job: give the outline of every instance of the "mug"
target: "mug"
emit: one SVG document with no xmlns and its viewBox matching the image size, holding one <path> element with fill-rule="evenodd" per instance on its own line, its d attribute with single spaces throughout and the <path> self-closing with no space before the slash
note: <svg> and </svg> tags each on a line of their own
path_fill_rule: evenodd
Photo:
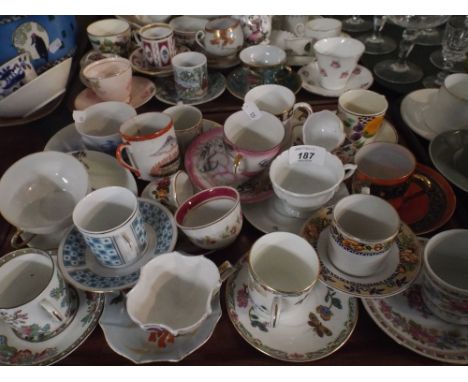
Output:
<svg viewBox="0 0 468 382">
<path fill-rule="evenodd" d="M 131 28 L 128 22 L 118 19 L 104 19 L 91 23 L 87 28 L 88 37 L 94 50 L 99 51 L 102 53 L 113 53 L 122 56 L 127 56 L 131 41 Z"/>
<path fill-rule="evenodd" d="M 0 66 L 0 100 L 5 97 L 6 97 L 18 89 L 25 84 L 37 77 L 36 72 L 30 61 L 30 57 L 26 52 L 17 56 Z"/>
<path fill-rule="evenodd" d="M 172 209 L 176 209 L 190 197 L 194 194 L 193 186 L 187 173 L 183 170 L 179 170 L 174 174 L 166 177 L 154 179 L 148 186 L 148 193 L 149 197 Z"/>
<path fill-rule="evenodd" d="M 173 30 L 169 24 L 161 23 L 153 23 L 144 26 L 138 30 L 138 31 L 134 36 L 137 41 L 138 45 L 140 45 L 143 50 L 144 58 L 148 65 L 160 69 L 168 67 L 171 63 L 172 57 L 174 57 L 176 53 L 175 40 L 173 36 Z"/>
<path fill-rule="evenodd" d="M 242 48 L 244 41 L 244 37 L 240 23 L 240 21 L 229 17 L 224 17 L 212 20 L 206 23 L 204 30 L 201 30 L 196 33 L 195 38 L 196 43 L 205 51 L 210 55 L 223 57 L 235 55 Z"/>
<path fill-rule="evenodd" d="M 354 194 L 341 199 L 334 207 L 330 224 L 328 243 L 328 253 L 330 260 L 337 268 L 346 273 L 358 277 L 370 275 L 378 271 L 389 252 L 398 234 L 400 226 L 400 220 L 397 211 L 386 201 L 376 196 L 359 194 Z"/>
<path fill-rule="evenodd" d="M 123 123 L 120 130 L 124 144 L 119 145 L 116 152 L 116 156 L 121 165 L 133 172 L 141 179 L 151 181 L 155 177 L 164 176 L 176 172 L 180 165 L 179 148 L 172 120 L 169 115 L 157 112 L 150 112 L 138 115 Z M 127 153 L 130 164 L 125 161 L 123 157 L 124 150 Z"/>
<path fill-rule="evenodd" d="M 179 105 L 166 108 L 163 113 L 167 114 L 172 118 L 173 122 L 178 144 L 181 151 L 184 152 L 189 145 L 197 136 L 201 134 L 203 127 L 203 116 L 201 111 L 196 107 L 189 105 Z"/>
<path fill-rule="evenodd" d="M 297 235 L 285 232 L 273 232 L 263 236 L 254 243 L 248 255 L 248 289 L 254 308 L 259 314 L 269 316 L 269 326 L 275 328 L 282 315 L 295 310 L 307 297 L 311 292 L 319 274 L 319 260 L 314 248 L 304 239 Z"/>
<path fill-rule="evenodd" d="M 342 24 L 339 20 L 331 18 L 317 18 L 304 23 L 298 23 L 295 27 L 297 36 L 304 36 L 311 39 L 313 43 L 324 38 L 331 37 L 335 37 L 339 36 L 341 32 Z"/>
<path fill-rule="evenodd" d="M 73 222 L 82 235 L 87 245 L 99 263 L 106 267 L 116 268 L 128 265 L 138 260 L 146 249 L 148 241 L 146 230 L 140 213 L 136 196 L 129 190 L 123 187 L 112 186 L 99 189 L 90 193 L 77 204 L 73 212 Z"/>
<path fill-rule="evenodd" d="M 78 300 L 75 292 L 65 283 L 56 263 L 48 253 L 37 249 L 29 248 L 12 252 L 0 258 L 0 320 L 10 327 L 17 336 L 23 340 L 30 342 L 40 342 L 48 340 L 63 332 L 73 319 L 78 308 Z"/>
<path fill-rule="evenodd" d="M 369 90 L 357 89 L 347 91 L 340 96 L 338 100 L 338 110 L 337 115 L 343 121 L 347 137 L 357 148 L 361 147 L 375 136 L 379 130 L 384 120 L 385 114 L 388 108 L 388 102 L 384 96 Z"/>
<path fill-rule="evenodd" d="M 183 100 L 192 100 L 200 98 L 207 94 L 208 88 L 207 58 L 204 54 L 196 52 L 186 52 L 178 54 L 172 58 L 172 64 L 174 71 L 174 79 L 176 91 L 179 98 Z"/>
</svg>

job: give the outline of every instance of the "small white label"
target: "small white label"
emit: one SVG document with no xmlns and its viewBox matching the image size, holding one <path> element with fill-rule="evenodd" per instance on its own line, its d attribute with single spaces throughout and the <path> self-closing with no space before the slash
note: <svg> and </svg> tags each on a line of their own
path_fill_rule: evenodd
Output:
<svg viewBox="0 0 468 382">
<path fill-rule="evenodd" d="M 73 120 L 77 123 L 84 123 L 86 120 L 86 111 L 84 111 L 74 110 L 72 114 Z"/>
<path fill-rule="evenodd" d="M 58 38 L 57 37 L 49 46 L 49 52 L 53 54 L 54 53 L 62 46 L 62 41 Z"/>
<path fill-rule="evenodd" d="M 243 104 L 242 109 L 249 117 L 249 118 L 253 120 L 257 120 L 261 118 L 262 114 L 261 112 L 255 103 L 247 102 Z"/>
<path fill-rule="evenodd" d="M 307 162 L 312 163 L 318 165 L 323 165 L 325 161 L 326 149 L 322 147 L 310 145 L 302 145 L 298 146 L 294 146 L 289 149 L 289 163 L 292 164 L 300 162 Z"/>
</svg>

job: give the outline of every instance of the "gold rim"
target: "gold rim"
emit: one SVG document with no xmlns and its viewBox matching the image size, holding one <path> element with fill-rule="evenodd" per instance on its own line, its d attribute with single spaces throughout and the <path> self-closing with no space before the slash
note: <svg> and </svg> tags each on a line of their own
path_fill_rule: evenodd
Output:
<svg viewBox="0 0 468 382">
<path fill-rule="evenodd" d="M 130 35 L 131 31 L 131 28 L 129 23 L 123 20 L 113 19 L 104 19 L 106 20 L 101 20 L 94 22 L 88 26 L 86 30 L 88 35 L 98 38 L 111 37 L 120 35 L 128 32 Z M 92 26 L 96 24 L 101 23 L 104 21 L 108 21 L 109 20 L 114 20 L 124 22 L 128 25 L 127 26 L 124 30 L 120 32 L 98 35 L 90 32 L 89 29 Z"/>
<path fill-rule="evenodd" d="M 172 28 L 169 24 L 165 23 L 151 23 L 153 24 L 149 24 L 142 27 L 138 30 L 138 34 L 144 39 L 153 41 L 157 41 L 169 38 L 173 35 L 174 32 Z M 156 28 L 154 27 L 159 27 L 164 28 L 169 30 L 168 34 L 162 37 L 152 37 L 154 38 L 149 37 L 145 37 L 141 34 L 146 30 L 152 28 Z"/>
<path fill-rule="evenodd" d="M 231 31 L 233 30 L 240 25 L 240 21 L 236 19 L 229 17 L 222 17 L 224 18 L 219 18 L 208 22 L 205 26 L 205 31 L 210 32 L 215 32 L 219 30 Z M 214 24 L 215 22 L 219 22 L 222 20 L 227 20 L 231 23 L 228 27 L 224 28 L 216 28 L 211 26 L 210 24 Z"/>
<path fill-rule="evenodd" d="M 127 71 L 132 68 L 130 61 L 124 58 L 112 57 L 108 58 L 105 58 L 91 63 L 86 66 L 83 70 L 83 76 L 87 79 L 85 80 L 91 81 L 107 79 L 116 77 L 121 75 Z M 108 76 L 92 77 L 87 77 L 85 72 L 91 68 L 91 67 L 95 67 L 104 63 L 110 62 L 121 62 L 127 64 L 126 68 L 119 71 L 118 72 Z"/>
</svg>

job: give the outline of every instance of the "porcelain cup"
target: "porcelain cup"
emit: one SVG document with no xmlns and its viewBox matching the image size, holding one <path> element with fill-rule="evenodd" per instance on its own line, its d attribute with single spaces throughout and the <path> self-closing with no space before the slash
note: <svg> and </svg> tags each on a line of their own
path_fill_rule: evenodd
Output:
<svg viewBox="0 0 468 382">
<path fill-rule="evenodd" d="M 196 47 L 195 36 L 197 32 L 204 29 L 208 21 L 208 19 L 198 17 L 188 16 L 180 16 L 172 19 L 169 23 L 172 28 L 173 28 L 176 41 L 179 45 L 183 45 L 193 49 Z"/>
<path fill-rule="evenodd" d="M 296 26 L 299 24 L 303 25 L 308 22 L 309 16 L 305 15 L 285 15 L 283 21 L 283 29 L 290 32 L 294 33 L 296 36 L 300 37 L 304 36 L 304 29 Z"/>
<path fill-rule="evenodd" d="M 331 37 L 319 40 L 313 46 L 320 73 L 320 83 L 323 88 L 334 90 L 344 88 L 346 84 L 357 64 L 365 49 L 365 45 L 358 40 L 347 37 Z"/>
<path fill-rule="evenodd" d="M 26 52 L 17 56 L 0 66 L 0 99 L 6 97 L 18 89 L 25 84 L 37 77 L 36 72 L 30 61 L 30 56 Z"/>
<path fill-rule="evenodd" d="M 207 58 L 204 54 L 197 52 L 184 52 L 176 55 L 172 59 L 172 64 L 174 71 L 174 78 L 176 91 L 179 98 L 183 100 L 192 100 L 200 98 L 207 94 L 208 88 Z"/>
<path fill-rule="evenodd" d="M 122 56 L 127 56 L 131 41 L 131 28 L 128 22 L 115 18 L 113 19 L 107 19 L 99 20 L 90 24 L 87 28 L 88 37 L 94 50 L 104 53 L 113 53 Z"/>
<path fill-rule="evenodd" d="M 304 123 L 302 128 L 303 136 L 303 143 L 306 145 L 314 145 L 322 147 L 331 152 L 341 146 L 346 138 L 342 121 L 336 116 L 336 114 L 328 110 L 322 110 L 322 111 L 311 114 Z"/>
<path fill-rule="evenodd" d="M 56 263 L 48 253 L 37 249 L 28 248 L 11 252 L 0 258 L 0 320 L 10 327 L 17 336 L 25 341 L 36 343 L 46 341 L 63 332 L 73 319 L 78 307 L 78 302 L 70 288 L 64 281 Z"/>
<path fill-rule="evenodd" d="M 114 155 L 117 147 L 122 141 L 120 133 L 120 126 L 129 119 L 137 115 L 136 110 L 128 104 L 123 102 L 110 101 L 103 102 L 90 106 L 83 111 L 73 111 L 73 117 L 75 121 L 75 126 L 84 144 L 87 149 L 105 152 Z"/>
<path fill-rule="evenodd" d="M 157 177 L 168 175 L 174 173 L 178 170 L 180 164 L 179 149 L 172 119 L 169 115 L 157 112 L 150 112 L 138 115 L 130 119 L 121 125 L 120 130 L 124 143 L 118 146 L 116 153 L 117 159 L 121 165 L 133 172 L 141 179 L 150 181 Z M 126 162 L 123 156 L 124 151 L 127 153 L 130 164 Z"/>
<path fill-rule="evenodd" d="M 152 67 L 160 69 L 170 66 L 172 58 L 176 55 L 176 51 L 174 35 L 172 27 L 168 24 L 162 23 L 153 23 L 144 26 L 138 30 L 138 31 L 134 36 L 140 46 L 143 50 L 145 61 Z"/>
<path fill-rule="evenodd" d="M 206 23 L 204 30 L 200 30 L 196 33 L 195 40 L 197 44 L 201 47 L 203 51 L 210 55 L 223 57 L 230 56 L 237 54 L 242 47 L 244 42 L 244 37 L 240 23 L 240 21 L 230 17 L 223 17 L 214 19 Z"/>
<path fill-rule="evenodd" d="M 281 213 L 294 217 L 305 217 L 309 216 L 311 211 L 318 209 L 327 203 L 334 195 L 343 181 L 352 176 L 356 167 L 354 164 L 347 164 L 343 165 L 340 159 L 320 147 L 314 146 L 303 145 L 301 146 L 296 146 L 284 151 L 277 157 L 273 161 L 270 167 L 269 172 L 270 179 L 275 193 L 282 203 L 277 206 Z M 294 153 L 301 152 L 305 153 L 322 150 L 322 160 L 315 162 L 307 160 L 301 161 L 293 161 Z"/>
<path fill-rule="evenodd" d="M 201 111 L 196 107 L 189 105 L 178 105 L 167 108 L 162 112 L 169 115 L 173 121 L 178 144 L 183 154 L 189 145 L 198 135 L 200 135 L 203 129 L 203 116 Z"/>
<path fill-rule="evenodd" d="M 314 248 L 304 239 L 297 235 L 286 232 L 273 232 L 263 236 L 254 243 L 248 255 L 248 269 L 249 273 L 248 284 L 249 296 L 257 313 L 269 316 L 269 326 L 275 328 L 283 315 L 291 314 L 309 295 L 318 278 L 319 272 L 319 260 Z"/>
<path fill-rule="evenodd" d="M 328 254 L 331 262 L 340 270 L 351 275 L 360 277 L 377 273 L 389 252 L 399 231 L 400 221 L 397 211 L 386 201 L 376 196 L 359 194 L 354 194 L 341 199 L 334 207 L 331 220 L 328 244 Z"/>
<path fill-rule="evenodd" d="M 276 46 L 270 45 L 255 45 L 244 49 L 240 52 L 239 57 L 245 67 L 249 69 L 250 73 L 254 76 L 258 77 L 264 84 L 274 84 L 279 82 L 286 76 L 290 74 L 291 69 L 285 65 L 287 57 L 286 52 L 282 49 Z"/>
<path fill-rule="evenodd" d="M 424 121 L 430 129 L 437 133 L 441 133 L 450 130 L 454 130 L 468 127 L 468 73 L 456 73 L 446 77 L 443 84 L 424 108 L 422 113 Z"/>
<path fill-rule="evenodd" d="M 285 134 L 285 130 L 280 120 L 269 112 L 263 111 L 257 119 L 253 119 L 244 111 L 239 111 L 228 117 L 224 124 L 224 135 L 223 139 L 227 154 L 233 160 L 232 173 L 242 179 L 254 176 L 269 166 L 270 162 L 280 151 Z"/>
<path fill-rule="evenodd" d="M 126 59 L 121 57 L 114 57 L 112 58 L 107 58 L 96 61 L 88 65 L 83 69 L 82 73 L 88 87 L 92 89 L 95 94 L 103 101 L 110 101 L 129 102 L 132 88 L 132 70 L 130 62 Z"/>
<path fill-rule="evenodd" d="M 73 212 L 73 222 L 82 235 L 87 245 L 100 264 L 104 266 L 113 268 L 126 266 L 138 260 L 146 249 L 148 241 L 146 229 L 140 213 L 136 196 L 128 189 L 116 186 L 102 188 L 92 192 L 80 201 L 76 206 Z"/>
<path fill-rule="evenodd" d="M 339 36 L 341 32 L 342 24 L 339 20 L 331 18 L 317 18 L 312 20 L 311 20 L 304 24 L 300 23 L 296 24 L 296 35 L 300 36 L 304 36 L 310 38 L 313 43 L 324 38 L 335 37 Z"/>
<path fill-rule="evenodd" d="M 192 196 L 183 203 L 177 210 L 175 214 L 176 225 L 183 231 L 192 243 L 204 249 L 219 249 L 227 246 L 234 242 L 241 230 L 243 221 L 239 194 L 234 188 L 222 186 L 204 190 Z"/>
<path fill-rule="evenodd" d="M 347 91 L 340 96 L 338 100 L 338 117 L 343 121 L 346 135 L 349 139 L 357 148 L 372 140 L 379 130 L 384 120 L 385 114 L 388 108 L 388 102 L 384 96 L 369 90 L 357 89 Z"/>
<path fill-rule="evenodd" d="M 179 170 L 175 174 L 165 177 L 159 178 L 154 180 L 148 185 L 149 189 L 148 190 L 150 197 L 175 211 L 178 207 L 194 194 L 193 186 L 187 173 L 183 170 Z"/>
</svg>

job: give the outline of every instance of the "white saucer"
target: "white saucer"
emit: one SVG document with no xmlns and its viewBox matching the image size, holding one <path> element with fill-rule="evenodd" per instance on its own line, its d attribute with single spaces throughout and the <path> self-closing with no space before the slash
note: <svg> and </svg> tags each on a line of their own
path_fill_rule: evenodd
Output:
<svg viewBox="0 0 468 382">
<path fill-rule="evenodd" d="M 358 316 L 358 308 L 357 299 L 351 297 L 327 287 L 321 283 L 317 282 L 308 297 L 292 311 L 282 313 L 276 327 L 272 328 L 269 324 L 269 318 L 263 314 L 259 314 L 253 306 L 249 297 L 248 284 L 248 267 L 245 256 L 237 265 L 237 270 L 229 279 L 226 286 L 226 305 L 230 320 L 237 331 L 251 346 L 273 358 L 289 362 L 309 362 L 324 358 L 333 353 L 343 346 L 350 337 L 356 325 Z"/>
<path fill-rule="evenodd" d="M 76 151 L 85 150 L 86 148 L 81 138 L 81 136 L 76 129 L 74 123 L 71 123 L 60 130 L 51 137 L 46 144 L 43 150 L 46 151 L 58 151 L 67 153 L 72 151 Z"/>
<path fill-rule="evenodd" d="M 136 262 L 123 267 L 113 268 L 102 266 L 88 248 L 81 233 L 73 226 L 60 243 L 58 254 L 58 264 L 66 280 L 73 285 L 81 289 L 94 292 L 107 292 L 120 290 L 132 287 L 138 281 L 141 267 L 156 256 L 162 253 L 171 252 L 175 247 L 177 239 L 177 228 L 173 217 L 167 208 L 154 201 L 139 198 L 139 206 L 148 236 L 148 245 L 146 250 Z"/>
<path fill-rule="evenodd" d="M 212 312 L 196 332 L 190 335 L 179 336 L 174 338 L 167 332 L 153 332 L 149 333 L 141 329 L 137 324 L 132 321 L 128 315 L 123 294 L 114 293 L 106 295 L 106 301 L 104 311 L 99 322 L 104 334 L 109 347 L 117 353 L 137 364 L 153 362 L 178 362 L 194 352 L 209 340 L 221 316 L 221 308 L 218 294 L 213 298 L 212 305 Z"/>
<path fill-rule="evenodd" d="M 315 61 L 315 57 L 311 55 L 306 55 L 302 56 L 296 55 L 288 55 L 287 58 L 286 64 L 290 66 L 302 66 L 307 65 Z"/>
<path fill-rule="evenodd" d="M 401 115 L 404 121 L 410 128 L 414 132 L 420 136 L 428 140 L 432 140 L 437 134 L 435 131 L 431 130 L 424 120 L 422 112 L 432 97 L 439 89 L 420 89 L 410 93 L 403 98 L 400 109 Z"/>
<path fill-rule="evenodd" d="M 242 210 L 245 217 L 253 226 L 264 233 L 268 233 L 278 231 L 283 231 L 298 234 L 308 218 L 299 218 L 288 216 L 285 211 L 281 211 L 281 201 L 274 193 L 270 198 L 256 203 L 242 204 Z M 334 196 L 326 205 L 333 205 L 341 199 L 349 194 L 346 186 L 342 183 Z M 310 212 L 311 216 L 314 212 Z"/>
<path fill-rule="evenodd" d="M 79 347 L 94 330 L 104 307 L 104 296 L 73 289 L 78 300 L 78 309 L 74 317 L 69 326 L 56 336 L 48 340 L 36 343 L 23 340 L 16 336 L 10 328 L 0 320 L 0 365 L 49 365 L 57 362 L 64 358 Z"/>
<path fill-rule="evenodd" d="M 334 90 L 326 89 L 321 86 L 319 80 L 320 76 L 317 62 L 315 61 L 299 69 L 298 73 L 302 80 L 302 87 L 306 90 L 312 93 L 327 97 L 338 97 L 348 90 L 355 89 L 367 89 L 373 84 L 373 77 L 371 71 L 364 67 L 365 66 L 357 65 L 357 66 L 351 75 L 345 87 Z"/>
</svg>

